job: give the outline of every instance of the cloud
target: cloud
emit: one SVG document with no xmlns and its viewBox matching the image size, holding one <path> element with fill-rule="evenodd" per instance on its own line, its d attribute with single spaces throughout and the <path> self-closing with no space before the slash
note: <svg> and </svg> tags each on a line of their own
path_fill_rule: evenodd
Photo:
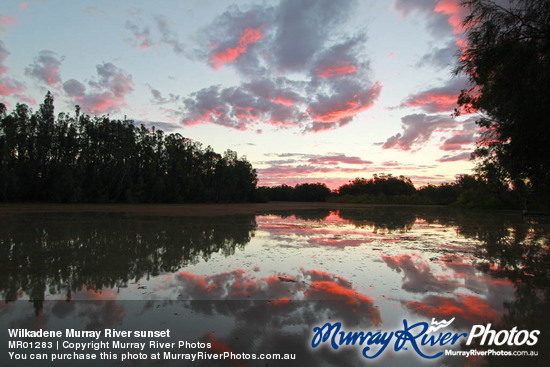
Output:
<svg viewBox="0 0 550 367">
<path fill-rule="evenodd" d="M 302 268 L 296 276 L 280 275 L 272 275 L 267 277 L 257 278 L 252 274 L 240 269 L 208 276 L 198 275 L 183 271 L 176 274 L 170 287 L 176 287 L 178 292 L 178 299 L 193 300 L 214 300 L 221 304 L 223 303 L 218 301 L 237 300 L 270 300 L 273 307 L 283 307 L 296 304 L 300 307 L 300 302 L 290 302 L 303 300 L 314 301 L 339 301 L 330 303 L 332 310 L 342 317 L 347 318 L 350 314 L 354 315 L 353 320 L 357 321 L 356 313 L 371 325 L 379 325 L 382 321 L 380 313 L 372 298 L 353 289 L 352 283 L 341 277 L 314 269 L 308 270 Z M 285 308 L 279 311 L 285 314 Z"/>
<path fill-rule="evenodd" d="M 450 138 L 446 139 L 441 147 L 442 150 L 464 150 L 464 145 L 468 145 L 476 142 L 477 139 L 475 138 L 474 133 L 469 134 L 459 134 L 455 135 Z"/>
<path fill-rule="evenodd" d="M 39 54 L 29 66 L 25 68 L 25 74 L 52 87 L 57 87 L 61 82 L 61 77 L 59 73 L 59 68 L 65 57 L 59 57 L 56 53 L 46 50 L 42 50 Z"/>
<path fill-rule="evenodd" d="M 185 49 L 183 43 L 180 42 L 179 37 L 172 22 L 167 17 L 160 15 L 156 15 L 154 18 L 158 29 L 161 34 L 160 44 L 165 44 L 171 47 L 173 51 L 177 54 L 183 54 Z"/>
<path fill-rule="evenodd" d="M 432 273 L 428 262 L 418 255 L 414 254 L 410 255 L 404 254 L 397 256 L 391 256 L 383 255 L 382 259 L 386 264 L 390 268 L 397 271 L 398 273 L 403 272 L 402 288 L 410 292 L 421 292 L 423 293 L 432 291 L 437 292 L 451 292 L 462 285 L 455 281 L 447 279 L 441 276 L 437 276 Z"/>
<path fill-rule="evenodd" d="M 406 0 L 396 0 L 392 7 L 399 12 L 405 17 L 409 15 L 412 12 L 417 11 L 421 12 L 428 13 L 432 11 L 434 6 L 435 0 L 418 0 L 414 1 Z"/>
<path fill-rule="evenodd" d="M 152 99 L 151 102 L 155 104 L 162 104 L 175 103 L 179 101 L 181 96 L 170 93 L 169 92 L 168 98 L 164 97 L 160 91 L 154 88 L 149 84 L 147 84 L 147 86 L 150 90 L 152 95 Z"/>
<path fill-rule="evenodd" d="M 344 154 L 337 154 L 339 155 L 334 155 L 318 156 L 310 158 L 308 162 L 315 164 L 326 164 L 333 165 L 339 163 L 351 164 L 368 165 L 372 164 L 374 162 L 370 161 L 364 160 L 358 157 L 354 156 L 349 157 Z"/>
<path fill-rule="evenodd" d="M 216 70 L 226 67 L 233 67 L 241 78 L 240 85 L 225 87 L 214 85 L 195 92 L 184 98 L 181 113 L 181 120 L 184 125 L 211 123 L 242 130 L 257 130 L 257 124 L 268 124 L 281 128 L 295 127 L 305 132 L 316 132 L 341 127 L 352 121 L 358 114 L 371 108 L 380 95 L 381 85 L 369 79 L 369 61 L 364 54 L 366 38 L 363 33 L 350 34 L 342 28 L 355 6 L 353 1 L 316 1 L 310 0 L 296 1 L 284 0 L 275 6 L 255 5 L 247 7 L 230 7 L 207 27 L 201 30 L 194 56 Z"/>
<path fill-rule="evenodd" d="M 330 65 L 319 67 L 316 70 L 318 76 L 324 78 L 328 78 L 336 76 L 355 73 L 357 71 L 357 67 L 349 62 L 347 60 L 343 62 L 337 63 Z"/>
<path fill-rule="evenodd" d="M 134 90 L 134 84 L 131 75 L 111 63 L 103 63 L 96 66 L 98 78 L 87 83 L 92 90 L 88 92 L 86 86 L 82 83 L 74 79 L 71 79 L 63 83 L 63 89 L 67 96 L 71 98 L 75 104 L 79 104 L 83 111 L 90 113 L 98 114 L 117 111 L 126 105 L 125 97 Z"/>
<path fill-rule="evenodd" d="M 19 23 L 18 19 L 14 17 L 7 15 L 0 15 L 0 35 L 4 35 L 8 33 L 8 28 L 10 28 Z"/>
<path fill-rule="evenodd" d="M 0 16 L 0 26 L 6 26 L 10 27 L 16 24 L 18 24 L 18 22 L 17 18 L 11 16 L 5 15 L 4 16 Z"/>
<path fill-rule="evenodd" d="M 313 102 L 307 110 L 314 123 L 307 130 L 317 131 L 326 129 L 335 126 L 342 126 L 350 122 L 355 115 L 368 109 L 373 106 L 375 100 L 377 100 L 381 91 L 381 84 L 376 84 L 368 89 L 351 94 L 359 89 L 359 85 L 354 81 L 349 80 L 338 85 L 339 91 L 335 93 L 318 95 L 317 100 Z"/>
<path fill-rule="evenodd" d="M 231 63 L 235 62 L 238 57 L 245 53 L 249 45 L 254 44 L 263 37 L 261 30 L 259 29 L 246 28 L 242 34 L 238 42 L 238 45 L 234 47 L 230 47 L 223 49 L 219 50 L 215 53 L 210 56 L 210 61 L 213 68 L 217 70 L 224 66 L 227 63 Z"/>
<path fill-rule="evenodd" d="M 470 152 L 465 152 L 454 155 L 445 155 L 438 159 L 439 162 L 448 162 L 463 161 L 467 161 L 471 160 L 472 153 Z"/>
<path fill-rule="evenodd" d="M 394 9 L 406 17 L 414 12 L 422 14 L 427 18 L 426 26 L 435 36 L 447 35 L 452 33 L 456 34 L 462 31 L 460 27 L 461 20 L 465 10 L 459 6 L 459 0 L 417 0 L 413 1 L 407 0 L 397 0 L 394 4 Z"/>
<path fill-rule="evenodd" d="M 142 50 L 146 50 L 151 47 L 153 43 L 150 37 L 150 29 L 146 26 L 142 27 L 130 21 L 126 21 L 126 28 L 132 32 L 133 37 L 131 41 L 134 47 Z"/>
<path fill-rule="evenodd" d="M 73 97 L 83 97 L 85 92 L 86 87 L 81 83 L 78 81 L 74 79 L 70 79 L 63 84 L 63 89 L 68 96 Z"/>
<path fill-rule="evenodd" d="M 454 128 L 459 122 L 453 120 L 450 116 L 440 115 L 412 114 L 401 118 L 403 130 L 403 133 L 399 133 L 387 139 L 383 146 L 384 149 L 394 148 L 404 150 L 409 150 L 414 146 L 418 146 L 426 143 L 437 129 L 446 128 Z"/>
<path fill-rule="evenodd" d="M 447 84 L 441 87 L 432 88 L 409 96 L 405 101 L 401 103 L 400 107 L 418 107 L 425 112 L 429 113 L 452 112 L 458 106 L 457 101 L 460 92 L 468 87 L 468 81 L 464 78 L 453 78 L 447 82 Z"/>
<path fill-rule="evenodd" d="M 257 169 L 258 173 L 262 175 L 262 177 L 273 176 L 285 177 L 292 176 L 309 176 L 313 174 L 326 173 L 333 173 L 340 172 L 344 173 L 359 172 L 364 171 L 364 168 L 354 168 L 332 167 L 321 166 L 307 165 L 274 165 L 268 168 L 262 169 Z"/>
<path fill-rule="evenodd" d="M 455 317 L 460 320 L 474 323 L 484 323 L 497 321 L 501 316 L 501 312 L 497 311 L 489 304 L 478 296 L 462 294 L 458 294 L 455 298 L 436 295 L 431 295 L 424 298 L 421 302 L 411 301 L 407 302 L 407 307 L 411 310 L 419 314 L 426 316 L 440 318 Z"/>
<path fill-rule="evenodd" d="M 25 90 L 25 85 L 18 81 L 8 78 L 2 78 L 4 77 L 0 78 L 0 95 L 5 96 L 15 95 Z"/>
<path fill-rule="evenodd" d="M 361 158 L 356 156 L 348 156 L 342 153 L 330 153 L 325 155 L 293 153 L 272 154 L 281 159 L 277 159 L 260 162 L 261 165 L 268 165 L 268 168 L 258 168 L 257 170 L 262 185 L 273 186 L 284 184 L 293 185 L 300 183 L 310 183 L 323 182 L 330 188 L 336 188 L 348 182 L 350 176 L 354 177 L 370 168 L 373 162 Z M 330 174 L 337 175 L 343 175 L 343 177 L 326 177 Z"/>
<path fill-rule="evenodd" d="M 424 67 L 422 66 L 434 67 L 438 69 L 442 69 L 451 67 L 455 65 L 457 60 L 457 55 L 459 51 L 459 47 L 455 41 L 450 41 L 443 47 L 437 48 L 426 54 L 417 62 L 416 67 Z"/>
<path fill-rule="evenodd" d="M 440 0 L 434 8 L 434 12 L 438 14 L 443 14 L 448 17 L 448 23 L 453 29 L 453 34 L 459 34 L 463 32 L 462 21 L 467 15 L 467 8 L 460 6 L 460 0 Z"/>
<path fill-rule="evenodd" d="M 10 54 L 10 53 L 5 46 L 4 42 L 1 39 L 0 42 L 0 77 L 3 76 L 4 73 L 6 73 L 7 69 L 8 68 L 3 65 L 6 59 Z"/>
<path fill-rule="evenodd" d="M 16 80 L 4 76 L 8 69 L 3 63 L 10 54 L 10 53 L 5 46 L 4 42 L 0 39 L 0 95 L 3 96 L 17 95 L 26 89 L 24 84 Z"/>
<path fill-rule="evenodd" d="M 470 118 L 462 123 L 462 130 L 454 130 L 450 133 L 453 135 L 449 138 L 445 139 L 443 143 L 440 147 L 440 149 L 448 151 L 471 150 L 473 144 L 479 140 L 479 134 L 480 128 L 475 122 L 475 118 Z"/>
</svg>

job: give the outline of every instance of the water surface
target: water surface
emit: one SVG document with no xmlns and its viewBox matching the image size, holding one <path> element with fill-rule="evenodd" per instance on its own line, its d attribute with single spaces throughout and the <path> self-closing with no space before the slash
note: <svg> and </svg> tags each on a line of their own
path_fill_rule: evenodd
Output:
<svg viewBox="0 0 550 367">
<path fill-rule="evenodd" d="M 542 356 L 529 359 L 530 364 L 543 363 L 548 355 L 548 250 L 549 226 L 543 221 L 525 219 L 515 213 L 480 214 L 436 208 L 373 207 L 361 209 L 318 210 L 212 217 L 180 217 L 142 216 L 108 213 L 80 214 L 76 213 L 24 214 L 2 219 L 0 231 L 0 293 L 5 302 L 0 309 L 2 327 L 42 328 L 56 330 L 73 327 L 89 330 L 112 328 L 124 330 L 169 328 L 183 340 L 210 341 L 220 350 L 251 353 L 296 353 L 300 365 L 350 366 L 372 364 L 361 356 L 361 348 L 343 348 L 337 351 L 309 348 L 313 327 L 338 320 L 349 330 L 395 330 L 403 326 L 403 320 L 428 321 L 455 318 L 451 328 L 456 331 L 469 331 L 472 325 L 492 323 L 496 329 L 542 329 L 537 348 Z M 517 364 L 519 359 L 446 357 L 437 360 L 437 365 Z M 387 350 L 376 362 L 386 365 L 427 365 L 426 361 L 411 354 Z"/>
</svg>

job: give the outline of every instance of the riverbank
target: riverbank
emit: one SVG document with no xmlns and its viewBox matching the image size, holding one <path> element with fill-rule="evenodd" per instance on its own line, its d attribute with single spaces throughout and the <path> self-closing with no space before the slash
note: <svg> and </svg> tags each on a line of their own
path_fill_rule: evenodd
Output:
<svg viewBox="0 0 550 367">
<path fill-rule="evenodd" d="M 223 204 L 95 204 L 32 203 L 6 203 L 0 204 L 0 218 L 12 215 L 32 213 L 121 213 L 129 215 L 168 216 L 208 216 L 250 214 L 258 214 L 271 212 L 295 210 L 306 210 L 327 209 L 331 210 L 342 209 L 361 208 L 391 205 L 317 202 L 269 202 L 267 203 L 245 203 Z"/>
</svg>

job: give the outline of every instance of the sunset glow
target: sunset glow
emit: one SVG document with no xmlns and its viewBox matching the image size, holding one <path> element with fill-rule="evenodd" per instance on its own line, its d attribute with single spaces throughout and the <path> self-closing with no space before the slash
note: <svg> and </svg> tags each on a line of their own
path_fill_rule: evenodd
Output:
<svg viewBox="0 0 550 367">
<path fill-rule="evenodd" d="M 452 182 L 458 174 L 471 173 L 470 155 L 480 137 L 474 115 L 464 114 L 458 119 L 451 118 L 460 91 L 469 87 L 465 76 L 452 76 L 459 50 L 465 46 L 461 22 L 464 12 L 457 0 L 437 0 L 433 2 L 412 2 L 403 0 L 362 2 L 347 1 L 275 0 L 263 3 L 229 0 L 208 4 L 204 2 L 184 3 L 169 0 L 147 4 L 77 2 L 61 6 L 56 2 L 15 2 L 5 5 L 0 14 L 0 95 L 9 112 L 19 103 L 28 103 L 35 111 L 49 89 L 53 94 L 57 112 L 72 113 L 78 103 L 82 113 L 132 119 L 136 123 L 182 135 L 220 152 L 230 149 L 247 158 L 258 172 L 259 185 L 272 185 L 323 182 L 333 189 L 358 177 L 369 178 L 381 172 L 410 177 L 416 186 L 432 183 Z M 57 13 L 60 24 L 52 24 L 51 12 Z"/>
</svg>

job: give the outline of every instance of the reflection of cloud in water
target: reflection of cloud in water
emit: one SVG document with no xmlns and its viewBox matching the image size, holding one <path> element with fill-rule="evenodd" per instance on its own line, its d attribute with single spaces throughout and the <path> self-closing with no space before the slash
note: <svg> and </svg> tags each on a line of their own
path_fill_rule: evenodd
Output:
<svg viewBox="0 0 550 367">
<path fill-rule="evenodd" d="M 353 319 L 359 315 L 363 324 L 372 325 L 377 325 L 381 323 L 381 317 L 378 309 L 371 298 L 354 290 L 350 282 L 341 277 L 321 271 L 301 269 L 298 275 L 294 277 L 278 275 L 258 278 L 242 269 L 208 276 L 198 275 L 186 272 L 177 273 L 171 286 L 177 288 L 179 299 L 194 301 L 199 300 L 215 300 L 219 301 L 236 300 L 265 300 L 273 308 L 284 307 L 288 312 L 290 308 L 295 312 L 308 308 L 307 303 L 301 301 L 327 301 L 331 309 L 335 316 L 344 319 Z M 319 304 L 315 302 L 311 304 Z"/>
<path fill-rule="evenodd" d="M 290 245 L 291 246 L 299 244 L 300 247 L 307 246 L 313 247 L 324 246 L 334 248 L 357 247 L 363 244 L 372 242 L 376 240 L 385 240 L 385 233 L 376 233 L 373 228 L 358 228 L 338 216 L 336 212 L 332 212 L 322 223 L 291 216 L 283 218 L 273 215 L 261 216 L 257 216 L 258 230 L 268 232 L 270 239 L 278 241 L 280 246 Z"/>
<path fill-rule="evenodd" d="M 404 274 L 402 284 L 402 289 L 412 292 L 426 292 L 430 291 L 441 292 L 445 292 L 452 291 L 461 286 L 461 284 L 450 280 L 443 276 L 437 276 L 433 274 L 427 261 L 417 254 L 405 254 L 397 256 L 393 256 L 382 255 L 382 259 L 390 268 L 399 272 L 403 271 Z"/>
<path fill-rule="evenodd" d="M 408 302 L 407 307 L 419 314 L 437 318 L 454 317 L 458 319 L 470 321 L 472 324 L 493 322 L 499 319 L 502 314 L 478 296 L 462 294 L 457 294 L 455 298 L 433 295 L 423 298 L 421 302 L 412 301 Z"/>
<path fill-rule="evenodd" d="M 464 261 L 472 258 L 453 255 L 444 256 L 437 260 L 444 274 L 434 275 L 429 263 L 417 254 L 404 254 L 397 256 L 382 256 L 383 260 L 389 268 L 404 273 L 402 281 L 402 288 L 408 292 L 423 293 L 435 292 L 440 294 L 426 296 L 419 301 L 411 301 L 403 300 L 402 304 L 413 312 L 429 317 L 442 318 L 456 317 L 458 322 L 465 324 L 494 322 L 499 320 L 504 313 L 503 304 L 514 297 L 514 284 L 507 279 L 494 278 L 488 274 L 480 272 L 470 263 Z M 452 296 L 444 296 L 439 293 L 449 293 L 459 288 L 463 291 Z"/>
</svg>

